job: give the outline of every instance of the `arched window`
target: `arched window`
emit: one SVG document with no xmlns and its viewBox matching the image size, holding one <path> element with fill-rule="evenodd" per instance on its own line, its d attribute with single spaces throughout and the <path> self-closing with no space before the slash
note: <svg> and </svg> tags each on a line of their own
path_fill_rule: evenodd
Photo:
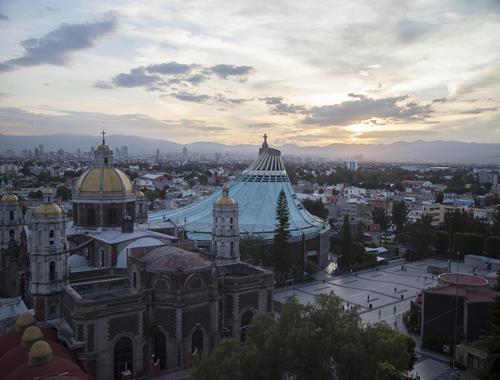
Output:
<svg viewBox="0 0 500 380">
<path fill-rule="evenodd" d="M 55 281 L 56 273 L 55 262 L 53 261 L 51 261 L 49 265 L 49 281 Z"/>
<path fill-rule="evenodd" d="M 136 288 L 137 288 L 137 275 L 134 271 L 133 273 L 133 287 Z"/>
<path fill-rule="evenodd" d="M 188 286 L 188 288 L 191 289 L 202 288 L 203 286 L 203 282 L 200 278 L 196 277 L 194 277 L 189 281 Z"/>
<path fill-rule="evenodd" d="M 194 331 L 192 335 L 191 351 L 194 355 L 195 353 L 199 355 L 203 352 L 203 333 L 201 329 L 198 329 Z"/>
<path fill-rule="evenodd" d="M 253 317 L 253 312 L 249 310 L 248 310 L 244 312 L 241 318 L 240 337 L 241 342 L 243 342 L 246 340 L 246 336 L 251 323 L 251 321 Z"/>
<path fill-rule="evenodd" d="M 233 228 L 233 217 L 230 217 L 230 228 Z"/>
<path fill-rule="evenodd" d="M 155 359 L 158 359 L 160 363 L 160 369 L 163 370 L 167 368 L 166 342 L 166 339 L 164 334 L 160 331 L 159 331 L 155 334 L 154 341 L 154 351 Z"/>
<path fill-rule="evenodd" d="M 230 243 L 230 256 L 232 257 L 236 256 L 234 254 L 234 243 L 232 240 Z"/>
<path fill-rule="evenodd" d="M 10 221 L 13 221 L 14 219 L 14 211 L 10 211 L 9 213 Z"/>
<path fill-rule="evenodd" d="M 49 237 L 52 238 L 54 237 L 54 232 L 55 231 L 51 230 L 49 232 Z"/>
<path fill-rule="evenodd" d="M 105 259 L 104 248 L 100 248 L 100 254 L 99 252 L 100 260 L 100 266 L 103 267 L 105 266 Z"/>
<path fill-rule="evenodd" d="M 12 228 L 9 232 L 9 236 L 10 240 L 14 240 L 15 238 L 15 232 Z"/>
<path fill-rule="evenodd" d="M 121 373 L 126 370 L 133 372 L 133 345 L 131 339 L 126 337 L 123 337 L 116 342 L 114 349 L 114 376 L 115 380 L 121 379 Z"/>
</svg>

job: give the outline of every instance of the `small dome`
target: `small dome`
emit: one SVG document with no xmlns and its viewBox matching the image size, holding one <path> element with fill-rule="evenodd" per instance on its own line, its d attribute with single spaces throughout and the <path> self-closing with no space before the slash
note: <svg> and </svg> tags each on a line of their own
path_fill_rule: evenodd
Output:
<svg viewBox="0 0 500 380">
<path fill-rule="evenodd" d="M 62 211 L 58 205 L 54 203 L 43 203 L 35 209 L 35 216 L 40 217 L 58 217 L 62 216 Z"/>
<path fill-rule="evenodd" d="M 139 190 L 136 192 L 137 199 L 138 198 L 145 198 L 145 196 L 144 192 L 143 192 Z"/>
<path fill-rule="evenodd" d="M 92 168 L 83 173 L 78 180 L 76 186 L 76 191 L 83 195 L 96 195 L 94 194 L 108 195 L 133 194 L 133 187 L 131 182 L 127 175 L 118 169 L 109 167 L 102 167 L 100 168 Z"/>
<path fill-rule="evenodd" d="M 221 206 L 234 206 L 237 204 L 236 203 L 233 198 L 232 199 L 229 195 L 229 190 L 227 186 L 228 185 L 224 185 L 222 191 L 222 197 L 220 198 L 216 201 L 216 205 Z"/>
<path fill-rule="evenodd" d="M 1 201 L 6 202 L 18 202 L 19 200 L 19 198 L 14 194 L 6 194 L 2 196 Z"/>
<path fill-rule="evenodd" d="M 24 332 L 21 338 L 21 342 L 22 346 L 28 348 L 32 346 L 35 342 L 43 338 L 43 335 L 41 329 L 37 326 L 29 326 Z"/>
<path fill-rule="evenodd" d="M 31 348 L 28 355 L 28 364 L 31 366 L 35 366 L 47 363 L 51 361 L 53 357 L 52 349 L 49 344 L 45 340 L 41 340 L 34 343 Z"/>
<path fill-rule="evenodd" d="M 99 145 L 96 150 L 98 152 L 111 152 L 111 150 L 108 145 L 107 145 L 103 143 L 104 144 Z"/>
<path fill-rule="evenodd" d="M 54 194 L 53 193 L 53 191 L 50 187 L 46 186 L 48 187 L 43 187 L 41 190 L 43 194 L 50 195 Z"/>
<path fill-rule="evenodd" d="M 169 245 L 165 245 L 153 249 L 139 259 L 145 264 L 145 271 L 152 273 L 184 271 L 191 271 L 208 268 L 213 264 L 211 261 L 203 257 L 200 253 L 184 250 L 178 247 Z"/>
<path fill-rule="evenodd" d="M 30 312 L 27 312 L 20 314 L 17 318 L 15 327 L 16 331 L 20 332 L 24 332 L 25 329 L 35 324 L 35 320 L 33 316 Z"/>
</svg>

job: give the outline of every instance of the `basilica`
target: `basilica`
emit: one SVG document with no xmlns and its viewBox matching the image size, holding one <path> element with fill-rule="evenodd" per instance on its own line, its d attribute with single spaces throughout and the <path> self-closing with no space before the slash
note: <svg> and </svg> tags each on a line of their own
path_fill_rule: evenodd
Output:
<svg viewBox="0 0 500 380">
<path fill-rule="evenodd" d="M 21 295 L 33 310 L 38 326 L 55 330 L 58 339 L 95 379 L 117 379 L 150 376 L 191 367 L 203 355 L 211 351 L 223 337 L 231 337 L 243 341 L 253 315 L 273 314 L 273 272 L 241 262 L 239 258 L 239 207 L 226 186 L 212 205 L 212 242 L 208 248 L 202 248 L 186 237 L 185 231 L 168 222 L 148 224 L 147 203 L 144 195 L 126 174 L 113 166 L 113 153 L 103 138 L 102 144 L 95 150 L 95 166 L 81 175 L 73 191 L 70 221 L 55 201 L 53 192 L 49 188 L 43 189 L 43 200 L 37 208 L 28 212 L 24 219 L 19 198 L 12 192 L 3 195 L 0 204 L 0 239 L 2 297 Z"/>
</svg>

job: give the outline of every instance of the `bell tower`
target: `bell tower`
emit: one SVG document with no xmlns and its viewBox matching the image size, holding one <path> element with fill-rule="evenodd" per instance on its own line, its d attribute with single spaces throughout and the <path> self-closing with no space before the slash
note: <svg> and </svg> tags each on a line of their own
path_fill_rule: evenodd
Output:
<svg viewBox="0 0 500 380">
<path fill-rule="evenodd" d="M 104 130 L 101 132 L 102 136 L 102 144 L 98 146 L 95 152 L 96 167 L 112 167 L 113 165 L 113 153 L 112 151 L 106 143 L 105 140 L 105 136 L 106 132 Z"/>
<path fill-rule="evenodd" d="M 229 196 L 229 189 L 225 184 L 222 191 L 222 197 L 217 200 L 213 205 L 213 220 L 212 243 L 212 252 L 216 259 L 221 263 L 232 261 L 239 261 L 240 257 L 239 244 L 239 230 L 238 207 L 234 199 Z"/>
<path fill-rule="evenodd" d="M 35 309 L 37 319 L 44 321 L 57 318 L 61 315 L 61 297 L 64 286 L 68 284 L 68 271 L 67 267 L 68 247 L 66 236 L 66 219 L 58 205 L 53 202 L 54 194 L 50 188 L 44 188 L 43 193 L 43 203 L 37 207 L 29 224 L 30 233 L 29 242 L 29 250 L 31 275 L 30 282 L 31 306 Z"/>
</svg>

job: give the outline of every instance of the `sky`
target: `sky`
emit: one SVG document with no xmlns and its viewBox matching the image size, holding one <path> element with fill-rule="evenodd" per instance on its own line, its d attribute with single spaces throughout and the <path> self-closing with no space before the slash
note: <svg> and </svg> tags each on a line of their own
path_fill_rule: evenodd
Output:
<svg viewBox="0 0 500 380">
<path fill-rule="evenodd" d="M 500 142 L 500 0 L 326 1 L 260 1 L 173 0 L 145 1 L 0 0 L 0 133 L 22 135 L 64 133 L 98 134 L 103 127 L 109 134 L 128 134 L 187 143 L 197 141 L 212 141 L 230 144 L 262 142 L 262 134 L 267 133 L 272 144 L 323 145 L 334 143 L 389 143 L 397 141 L 450 140 L 469 142 Z"/>
</svg>

